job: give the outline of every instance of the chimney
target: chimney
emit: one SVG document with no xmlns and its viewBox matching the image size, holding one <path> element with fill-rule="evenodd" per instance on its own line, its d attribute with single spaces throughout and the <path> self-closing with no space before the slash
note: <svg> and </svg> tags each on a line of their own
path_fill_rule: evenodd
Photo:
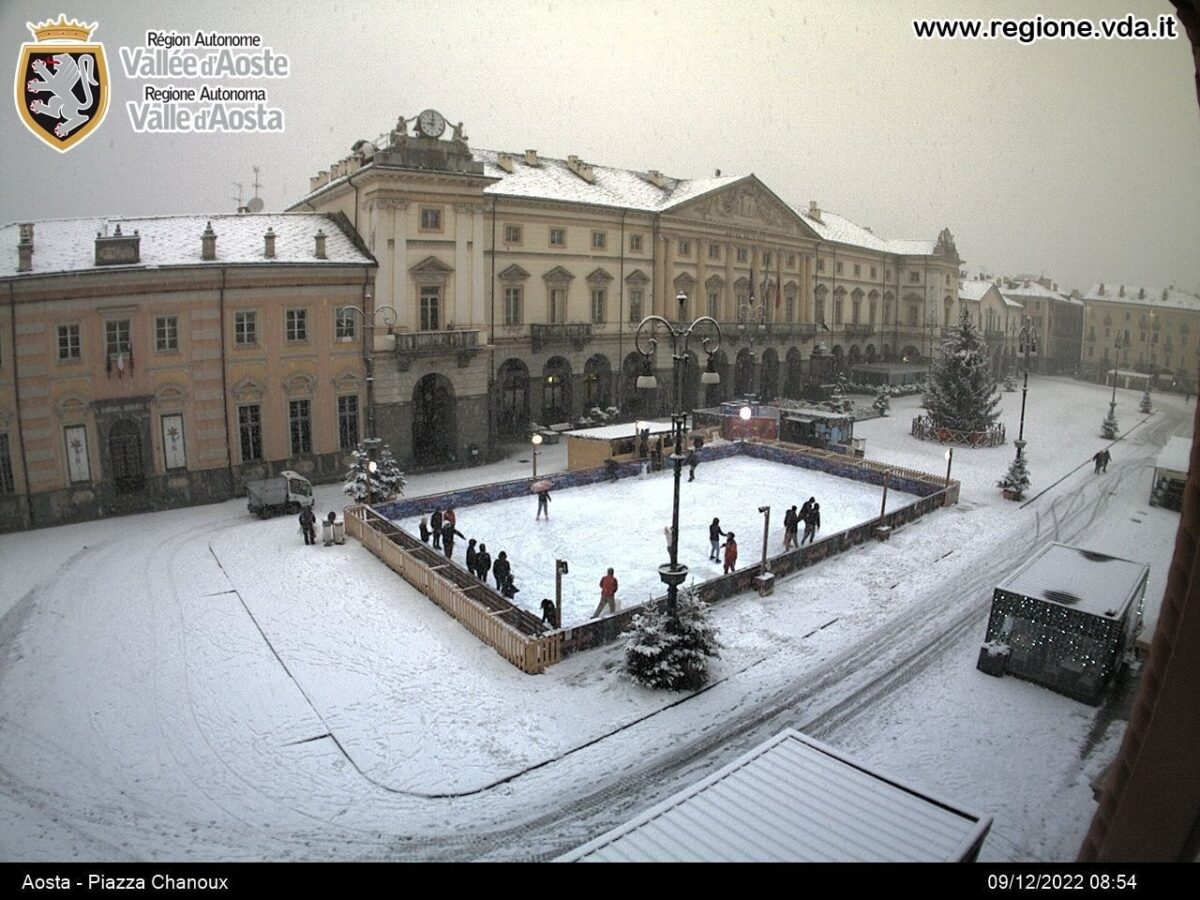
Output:
<svg viewBox="0 0 1200 900">
<path fill-rule="evenodd" d="M 1118 296 L 1120 297 L 1124 297 L 1125 295 L 1125 286 L 1121 284 L 1119 288 L 1119 292 Z"/>
<path fill-rule="evenodd" d="M 498 154 L 497 164 L 504 172 L 511 174 L 514 170 L 513 159 L 511 155 L 507 153 L 502 152 Z"/>
<path fill-rule="evenodd" d="M 816 200 L 811 200 L 809 206 L 809 212 L 808 210 L 809 217 L 819 222 L 822 222 L 821 215 L 821 210 Z"/>
<path fill-rule="evenodd" d="M 1100 283 L 1098 291 L 1098 296 L 1105 296 L 1105 287 L 1104 283 Z"/>
<path fill-rule="evenodd" d="M 657 187 L 662 188 L 666 188 L 666 181 L 662 173 L 656 170 L 649 170 L 646 176 L 648 181 Z"/>
<path fill-rule="evenodd" d="M 576 175 L 590 184 L 594 183 L 594 175 L 592 167 L 574 155 L 568 156 L 568 168 Z"/>
<path fill-rule="evenodd" d="M 19 257 L 18 272 L 32 271 L 33 239 L 34 223 L 22 223 L 19 227 L 19 234 L 18 253 Z"/>
<path fill-rule="evenodd" d="M 275 247 L 276 235 L 270 226 L 264 236 L 265 239 L 264 254 L 266 258 L 276 258 Z"/>
<path fill-rule="evenodd" d="M 123 235 L 120 224 L 117 224 L 112 235 L 98 233 L 95 242 L 95 250 L 94 261 L 96 266 L 127 264 L 136 264 L 140 262 L 140 234 L 136 229 L 132 236 Z"/>
<path fill-rule="evenodd" d="M 320 228 L 315 236 L 315 256 L 319 259 L 326 259 L 326 236 Z"/>
<path fill-rule="evenodd" d="M 1145 299 L 1146 295 L 1145 289 L 1144 287 L 1139 289 L 1138 298 L 1141 299 Z"/>
<path fill-rule="evenodd" d="M 714 177 L 719 177 L 721 176 L 721 172 L 720 168 L 716 168 Z"/>
<path fill-rule="evenodd" d="M 202 234 L 202 260 L 216 260 L 216 246 L 217 234 L 212 230 L 211 221 L 208 221 L 205 231 Z"/>
<path fill-rule="evenodd" d="M 1169 289 L 1164 287 L 1161 298 L 1163 302 L 1167 302 L 1169 295 Z"/>
<path fill-rule="evenodd" d="M 536 149 L 525 149 L 525 163 L 527 166 L 536 167 L 540 166 Z"/>
</svg>

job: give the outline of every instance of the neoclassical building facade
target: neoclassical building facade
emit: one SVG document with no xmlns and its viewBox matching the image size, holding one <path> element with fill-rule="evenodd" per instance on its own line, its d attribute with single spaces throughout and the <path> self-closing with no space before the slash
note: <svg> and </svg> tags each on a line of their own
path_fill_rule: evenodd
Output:
<svg viewBox="0 0 1200 900">
<path fill-rule="evenodd" d="M 792 207 L 753 175 L 685 179 L 591 164 L 575 156 L 548 158 L 533 150 L 506 152 L 471 148 L 460 124 L 448 130 L 441 114 L 429 109 L 374 142 L 357 141 L 349 155 L 311 179 L 309 192 L 292 210 L 344 213 L 377 260 L 375 390 L 379 435 L 390 441 L 398 456 L 421 465 L 461 459 L 508 436 L 524 436 L 530 423 L 549 425 L 576 420 L 594 407 L 618 406 L 626 416 L 650 415 L 668 408 L 665 394 L 646 396 L 633 388 L 643 363 L 633 340 L 638 323 L 651 312 L 677 318 L 676 297 L 687 295 L 687 316 L 710 315 L 722 324 L 722 346 L 714 359 L 722 384 L 700 388 L 700 361 L 688 368 L 684 403 L 699 406 L 744 393 L 799 396 L 816 342 L 842 367 L 871 361 L 928 359 L 956 303 L 960 262 L 949 230 L 925 242 L 885 240 L 814 203 Z M 666 375 L 671 357 L 660 347 L 653 364 Z"/>
<path fill-rule="evenodd" d="M 1163 288 L 1101 283 L 1093 286 L 1081 299 L 1084 306 L 1082 351 L 1084 374 L 1102 382 L 1109 377 L 1112 369 L 1133 370 L 1146 374 L 1159 386 L 1194 392 L 1200 367 L 1200 296 L 1172 287 Z"/>
<path fill-rule="evenodd" d="M 375 264 L 344 217 L 309 214 L 243 215 L 84 219 L 26 222 L 0 230 L 0 455 L 0 531 L 224 499 L 239 493 L 241 481 L 290 468 L 325 481 L 343 475 L 347 453 L 365 433 L 370 398 L 363 314 L 347 311 L 369 304 Z"/>
</svg>

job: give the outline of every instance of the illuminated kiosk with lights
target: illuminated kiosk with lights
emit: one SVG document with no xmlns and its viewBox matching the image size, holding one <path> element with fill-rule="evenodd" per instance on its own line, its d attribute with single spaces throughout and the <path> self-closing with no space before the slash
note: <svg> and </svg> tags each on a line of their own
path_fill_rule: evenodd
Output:
<svg viewBox="0 0 1200 900">
<path fill-rule="evenodd" d="M 1127 651 L 1132 651 L 1142 626 L 1142 612 L 1149 571 L 1149 565 L 1052 542 L 995 588 L 985 644 L 981 647 L 978 668 L 992 675 L 1012 674 L 1087 703 L 1098 704 L 1109 684 L 1124 665 Z"/>
</svg>

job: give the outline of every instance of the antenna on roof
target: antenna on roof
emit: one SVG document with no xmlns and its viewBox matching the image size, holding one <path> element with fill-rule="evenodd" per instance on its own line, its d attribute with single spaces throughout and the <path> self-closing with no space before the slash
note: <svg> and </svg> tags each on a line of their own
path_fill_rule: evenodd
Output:
<svg viewBox="0 0 1200 900">
<path fill-rule="evenodd" d="M 240 182 L 232 182 L 238 189 L 238 193 L 235 199 L 236 203 L 235 209 L 240 213 L 243 209 L 243 184 Z"/>
<path fill-rule="evenodd" d="M 259 199 L 259 190 L 262 185 L 258 178 L 260 170 L 259 166 L 256 165 L 252 166 L 253 178 L 254 199 Z"/>
</svg>

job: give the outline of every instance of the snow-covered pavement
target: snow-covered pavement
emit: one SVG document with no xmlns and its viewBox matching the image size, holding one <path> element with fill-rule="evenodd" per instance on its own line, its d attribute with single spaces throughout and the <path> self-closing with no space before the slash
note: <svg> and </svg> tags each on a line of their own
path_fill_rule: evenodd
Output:
<svg viewBox="0 0 1200 900">
<path fill-rule="evenodd" d="M 1151 563 L 1150 604 L 1161 598 L 1179 516 L 1147 506 L 1152 459 L 1171 434 L 1191 435 L 1191 412 L 1178 397 L 1157 397 L 1162 410 L 1149 418 L 1135 412 L 1137 393 L 1118 391 L 1122 439 L 1105 476 L 1084 465 L 1097 448 L 1109 391 L 1063 379 L 1032 378 L 1026 425 L 1033 493 L 1060 482 L 1027 507 L 1002 500 L 994 486 L 1012 457 L 1013 447 L 955 452 L 953 476 L 963 481 L 962 503 L 904 527 L 887 543 L 864 546 L 782 581 L 771 599 L 747 594 L 714 609 L 725 650 L 714 666 L 715 687 L 689 700 L 637 689 L 619 674 L 616 646 L 580 654 L 535 677 L 520 674 L 358 546 L 305 548 L 291 519 L 255 520 L 240 501 L 0 537 L 0 857 L 7 859 L 465 859 L 551 856 L 623 820 L 788 724 L 996 819 L 982 856 L 994 860 L 1072 859 L 1093 810 L 1087 780 L 1107 762 L 1124 725 L 1099 711 L 1014 679 L 991 679 L 973 669 L 992 584 L 1035 546 L 1055 538 Z M 884 418 L 858 424 L 870 457 L 933 472 L 944 471 L 943 448 L 907 436 L 916 400 L 906 397 Z M 525 474 L 529 459 L 516 456 L 500 464 L 410 479 L 409 496 Z M 657 496 L 643 500 L 655 552 L 669 507 Z M 1015 436 L 1021 394 L 1003 394 L 1009 436 Z M 336 486 L 318 487 L 318 509 L 345 506 Z M 762 533 L 749 493 L 741 515 L 748 536 Z M 562 446 L 542 450 L 541 471 L 564 467 Z M 748 471 L 727 478 L 735 488 L 764 480 Z M 702 538 L 687 563 L 702 564 L 707 546 Z M 646 563 L 619 559 L 631 576 Z M 580 587 L 590 605 L 593 574 Z"/>
</svg>

